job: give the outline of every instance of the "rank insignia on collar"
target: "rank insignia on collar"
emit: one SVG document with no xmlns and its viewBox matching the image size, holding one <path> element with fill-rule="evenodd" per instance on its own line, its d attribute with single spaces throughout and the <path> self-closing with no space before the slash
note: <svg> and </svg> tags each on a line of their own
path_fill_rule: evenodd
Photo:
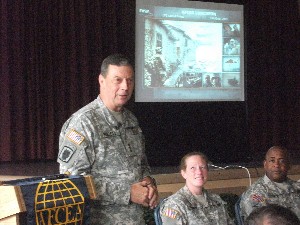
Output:
<svg viewBox="0 0 300 225">
<path fill-rule="evenodd" d="M 166 209 L 163 214 L 163 215 L 173 219 L 176 219 L 177 215 L 178 217 L 179 212 L 176 210 L 170 208 L 166 208 Z"/>
</svg>

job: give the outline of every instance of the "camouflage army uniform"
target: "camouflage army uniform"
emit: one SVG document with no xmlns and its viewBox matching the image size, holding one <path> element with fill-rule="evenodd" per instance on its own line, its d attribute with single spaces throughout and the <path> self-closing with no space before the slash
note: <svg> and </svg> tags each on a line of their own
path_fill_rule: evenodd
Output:
<svg viewBox="0 0 300 225">
<path fill-rule="evenodd" d="M 198 201 L 195 197 L 189 190 L 186 185 L 173 195 L 164 200 L 164 201 L 161 205 L 160 214 L 164 225 L 188 225 L 221 225 L 234 224 L 232 220 L 229 216 L 225 208 L 226 203 L 217 195 L 203 190 L 203 201 Z"/>
<path fill-rule="evenodd" d="M 60 173 L 66 173 L 67 172 L 73 175 L 84 174 L 91 174 L 94 178 L 97 194 L 97 198 L 93 203 L 90 216 L 92 224 L 104 225 L 115 224 L 138 225 L 145 224 L 143 217 L 143 211 L 141 206 L 134 203 L 130 203 L 130 190 L 131 184 L 137 182 L 150 173 L 150 169 L 145 154 L 144 137 L 135 116 L 127 109 L 123 109 L 123 125 L 119 124 L 115 118 L 104 104 L 99 97 L 75 113 L 65 122 L 61 131 L 59 142 L 59 148 L 58 161 L 60 164 Z"/>
<path fill-rule="evenodd" d="M 296 214 L 300 219 L 300 183 L 289 179 L 282 183 L 272 182 L 266 175 L 258 179 L 242 196 L 240 205 L 241 209 L 241 214 L 244 219 L 245 220 L 248 215 L 256 208 L 270 204 L 274 203 L 289 208 L 296 213 Z"/>
</svg>

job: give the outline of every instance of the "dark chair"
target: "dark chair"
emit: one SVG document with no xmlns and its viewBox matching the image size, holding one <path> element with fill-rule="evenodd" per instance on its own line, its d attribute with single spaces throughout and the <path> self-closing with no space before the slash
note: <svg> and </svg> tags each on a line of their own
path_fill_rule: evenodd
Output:
<svg viewBox="0 0 300 225">
<path fill-rule="evenodd" d="M 154 217 L 156 225 L 162 225 L 162 220 L 160 214 L 160 207 L 163 201 L 163 199 L 162 199 L 154 210 Z"/>
<path fill-rule="evenodd" d="M 235 220 L 235 204 L 238 200 L 240 196 L 236 194 L 230 193 L 221 193 L 219 194 L 221 198 L 221 199 L 227 203 L 225 208 L 226 208 L 227 211 L 230 217 Z"/>
<path fill-rule="evenodd" d="M 235 217 L 237 225 L 244 225 L 243 219 L 241 215 L 240 205 L 241 197 L 239 197 L 239 198 L 235 204 L 234 209 L 235 207 Z"/>
</svg>

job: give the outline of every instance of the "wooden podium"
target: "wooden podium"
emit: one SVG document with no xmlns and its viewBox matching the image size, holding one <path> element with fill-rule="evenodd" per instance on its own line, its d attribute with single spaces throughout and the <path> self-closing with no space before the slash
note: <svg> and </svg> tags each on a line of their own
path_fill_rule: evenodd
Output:
<svg viewBox="0 0 300 225">
<path fill-rule="evenodd" d="M 85 186 L 84 188 L 87 193 L 83 200 L 83 205 L 87 198 L 92 199 L 96 198 L 95 186 L 93 181 L 92 176 L 69 176 L 61 174 L 59 175 L 54 175 L 43 177 L 37 177 L 15 180 L 0 182 L 0 225 L 27 225 L 26 216 L 27 210 L 26 205 L 28 205 L 24 199 L 24 186 L 35 184 L 34 190 L 45 191 L 45 188 L 49 187 L 49 183 L 52 185 L 51 190 L 55 189 L 55 187 L 60 187 L 66 188 L 64 190 L 60 189 L 56 191 L 62 196 L 62 193 L 72 193 L 68 190 L 72 190 L 77 192 L 76 196 L 77 200 L 80 192 L 80 190 L 76 186 L 72 186 L 75 179 L 80 178 L 83 182 Z M 40 194 L 45 201 L 45 196 L 49 196 L 49 192 L 47 193 L 43 192 L 39 193 L 36 191 L 32 200 L 34 203 L 35 210 L 38 211 L 38 205 L 45 205 L 45 203 L 40 204 L 38 201 L 39 197 Z M 52 200 L 52 208 L 46 212 L 47 213 L 57 209 L 65 212 L 65 214 L 71 214 L 71 211 L 67 213 L 68 208 L 63 206 L 58 206 L 55 196 Z M 42 218 L 42 223 L 38 224 L 52 224 L 51 222 L 47 221 L 47 222 Z M 39 214 L 43 216 L 45 213 L 45 208 L 44 211 Z M 51 191 L 51 193 L 54 197 L 54 191 Z M 76 199 L 69 196 L 68 199 Z M 56 206 L 53 209 L 53 203 Z M 37 219 L 39 216 L 37 213 L 36 215 Z M 68 202 L 63 199 L 65 203 Z M 61 199 L 64 197 L 60 197 Z M 56 213 L 57 216 L 57 212 L 53 212 Z M 52 223 L 57 224 L 59 223 Z"/>
</svg>

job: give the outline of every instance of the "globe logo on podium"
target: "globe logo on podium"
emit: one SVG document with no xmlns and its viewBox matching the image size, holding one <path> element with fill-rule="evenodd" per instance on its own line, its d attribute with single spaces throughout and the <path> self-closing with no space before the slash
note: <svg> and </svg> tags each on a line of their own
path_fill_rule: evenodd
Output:
<svg viewBox="0 0 300 225">
<path fill-rule="evenodd" d="M 56 225 L 60 224 L 66 225 L 70 224 L 75 225 L 79 225 L 83 224 L 84 206 L 84 196 L 76 186 L 71 180 L 66 180 L 62 179 L 60 180 L 47 180 L 43 182 L 39 183 L 36 191 L 35 200 L 35 206 L 36 224 L 39 225 L 49 225 L 47 224 Z"/>
</svg>

